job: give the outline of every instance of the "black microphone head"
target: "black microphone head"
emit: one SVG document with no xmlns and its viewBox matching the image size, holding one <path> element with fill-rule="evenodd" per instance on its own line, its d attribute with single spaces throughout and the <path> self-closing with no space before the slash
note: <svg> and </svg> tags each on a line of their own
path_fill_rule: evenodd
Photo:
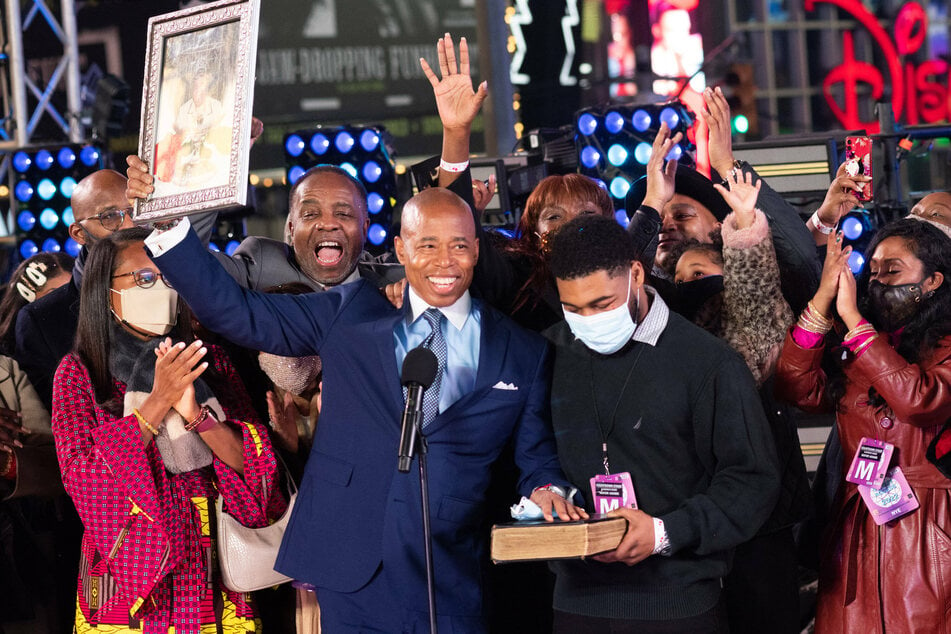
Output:
<svg viewBox="0 0 951 634">
<path fill-rule="evenodd" d="M 438 368 L 438 361 L 434 353 L 428 348 L 421 346 L 409 351 L 404 360 L 401 375 L 401 385 L 406 386 L 414 383 L 420 385 L 425 389 L 429 388 L 435 379 Z"/>
</svg>

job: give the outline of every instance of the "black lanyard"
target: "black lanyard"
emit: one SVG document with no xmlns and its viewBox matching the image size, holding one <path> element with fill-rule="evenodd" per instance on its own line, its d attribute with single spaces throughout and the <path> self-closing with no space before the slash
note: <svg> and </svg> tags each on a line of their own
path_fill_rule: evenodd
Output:
<svg viewBox="0 0 951 634">
<path fill-rule="evenodd" d="M 598 398 L 593 373 L 592 361 L 590 355 L 588 358 L 588 370 L 589 380 L 593 402 L 596 422 L 602 441 L 602 460 L 606 475 L 610 475 L 610 471 L 607 444 L 608 439 L 613 432 L 616 425 L 616 416 L 620 403 L 624 396 L 625 391 L 635 368 L 643 351 L 649 344 L 640 341 L 641 345 L 621 388 L 611 414 L 610 423 L 610 427 L 605 431 L 601 421 L 598 405 Z"/>
</svg>

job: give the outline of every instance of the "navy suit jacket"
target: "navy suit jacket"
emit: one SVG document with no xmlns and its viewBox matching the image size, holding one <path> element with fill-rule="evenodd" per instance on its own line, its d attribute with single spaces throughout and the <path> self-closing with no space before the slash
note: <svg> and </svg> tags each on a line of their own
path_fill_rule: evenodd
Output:
<svg viewBox="0 0 951 634">
<path fill-rule="evenodd" d="M 423 611 L 427 610 L 418 469 L 400 475 L 396 469 L 403 399 L 395 353 L 394 328 L 405 312 L 395 308 L 365 279 L 321 293 L 301 295 L 269 295 L 240 288 L 191 233 L 184 241 L 154 260 L 204 325 L 246 347 L 289 357 L 319 353 L 325 361 L 323 407 L 300 491 L 275 568 L 290 576 L 336 592 L 357 591 L 383 566 L 381 573 L 405 606 Z M 430 497 L 439 614 L 477 616 L 481 614 L 481 570 L 486 536 L 478 531 L 491 466 L 510 438 L 514 439 L 515 460 L 521 472 L 518 492 L 528 496 L 533 488 L 549 483 L 567 485 L 557 460 L 549 414 L 549 370 L 547 343 L 493 309 L 483 306 L 480 359 L 474 388 L 427 426 Z M 500 389 L 499 384 L 510 384 L 518 389 Z"/>
</svg>

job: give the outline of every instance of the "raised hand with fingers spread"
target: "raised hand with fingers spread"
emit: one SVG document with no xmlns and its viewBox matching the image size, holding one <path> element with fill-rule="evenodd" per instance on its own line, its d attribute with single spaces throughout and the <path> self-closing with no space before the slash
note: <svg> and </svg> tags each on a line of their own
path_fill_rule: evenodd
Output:
<svg viewBox="0 0 951 634">
<path fill-rule="evenodd" d="M 436 100 L 438 112 L 444 129 L 464 129 L 468 131 L 488 93 L 487 82 L 483 81 L 477 88 L 473 89 L 471 77 L 468 45 L 465 37 L 460 39 L 459 47 L 458 64 L 452 37 L 448 33 L 437 42 L 438 63 L 440 72 L 438 76 L 425 59 L 420 58 L 420 64 L 424 73 L 432 86 Z"/>
<path fill-rule="evenodd" d="M 756 203 L 758 198 L 762 180 L 758 179 L 753 183 L 753 175 L 749 173 L 742 173 L 734 170 L 726 179 L 729 184 L 729 189 L 719 184 L 713 185 L 731 208 L 735 215 L 737 229 L 749 228 L 754 222 Z"/>
</svg>

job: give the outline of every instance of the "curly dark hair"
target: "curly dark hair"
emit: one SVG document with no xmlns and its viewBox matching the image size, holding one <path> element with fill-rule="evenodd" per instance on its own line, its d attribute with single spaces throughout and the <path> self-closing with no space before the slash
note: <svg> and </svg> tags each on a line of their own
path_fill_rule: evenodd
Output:
<svg viewBox="0 0 951 634">
<path fill-rule="evenodd" d="M 897 352 L 910 363 L 920 363 L 934 349 L 940 339 L 951 334 L 951 240 L 934 226 L 916 219 L 901 219 L 888 224 L 877 232 L 865 252 L 866 262 L 870 262 L 872 256 L 879 245 L 886 239 L 899 237 L 913 255 L 922 262 L 924 278 L 940 273 L 944 276 L 944 282 L 927 297 L 922 297 L 919 310 L 902 329 Z M 834 402 L 838 402 L 845 392 L 845 384 L 840 376 L 829 380 L 828 393 Z M 870 309 L 867 295 L 860 302 L 860 311 L 879 331 L 883 329 Z M 873 390 L 869 390 L 869 404 L 876 408 L 884 405 L 884 400 Z M 861 292 L 868 288 L 869 268 L 867 264 L 858 281 Z"/>
<path fill-rule="evenodd" d="M 604 270 L 613 276 L 631 267 L 633 261 L 637 259 L 637 252 L 633 240 L 626 230 L 613 220 L 599 216 L 588 215 L 578 217 L 561 227 L 550 240 L 551 253 L 549 262 L 552 274 L 558 279 L 571 280 Z"/>
</svg>

